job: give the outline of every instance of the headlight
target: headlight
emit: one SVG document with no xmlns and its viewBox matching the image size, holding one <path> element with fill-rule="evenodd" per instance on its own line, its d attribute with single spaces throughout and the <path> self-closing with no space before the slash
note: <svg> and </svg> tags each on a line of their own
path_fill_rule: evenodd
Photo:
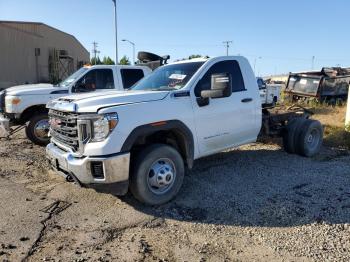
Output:
<svg viewBox="0 0 350 262">
<path fill-rule="evenodd" d="M 20 104 L 21 102 L 21 98 L 16 96 L 6 96 L 5 99 L 5 111 L 8 113 L 14 113 L 15 107 L 16 106 Z"/>
<path fill-rule="evenodd" d="M 5 102 L 6 100 L 6 105 L 17 105 L 21 102 L 21 98 L 16 96 L 9 96 L 4 99 L 6 99 Z"/>
<path fill-rule="evenodd" d="M 102 117 L 92 120 L 92 128 L 93 132 L 92 139 L 93 142 L 100 142 L 104 140 L 114 129 L 117 125 L 119 120 L 118 117 L 117 113 L 112 113 L 108 114 L 102 115 L 100 116 Z"/>
</svg>

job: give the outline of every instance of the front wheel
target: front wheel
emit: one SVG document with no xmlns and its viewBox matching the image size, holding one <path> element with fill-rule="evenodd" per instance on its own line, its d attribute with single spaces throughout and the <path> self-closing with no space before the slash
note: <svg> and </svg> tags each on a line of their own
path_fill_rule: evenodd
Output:
<svg viewBox="0 0 350 262">
<path fill-rule="evenodd" d="M 184 163 L 182 157 L 176 149 L 167 145 L 159 144 L 155 144 L 146 148 L 138 154 L 133 164 L 130 185 L 130 189 L 135 198 L 144 203 L 150 205 L 159 205 L 167 202 L 174 198 L 179 191 L 182 185 L 184 176 Z"/>
<path fill-rule="evenodd" d="M 49 129 L 49 119 L 47 114 L 43 113 L 36 116 L 33 116 L 29 121 L 27 125 L 25 130 L 27 138 L 33 142 L 34 144 L 42 146 L 46 146 L 49 142 L 50 140 L 48 135 Z"/>
</svg>

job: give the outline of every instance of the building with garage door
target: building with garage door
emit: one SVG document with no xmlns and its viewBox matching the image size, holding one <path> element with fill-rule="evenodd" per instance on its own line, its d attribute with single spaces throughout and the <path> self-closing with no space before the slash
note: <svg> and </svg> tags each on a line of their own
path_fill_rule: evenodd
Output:
<svg viewBox="0 0 350 262">
<path fill-rule="evenodd" d="M 28 83 L 56 83 L 69 75 L 85 64 L 89 62 L 89 52 L 74 36 L 42 23 L 32 22 L 4 21 L 0 21 L 0 89 L 16 85 Z"/>
</svg>

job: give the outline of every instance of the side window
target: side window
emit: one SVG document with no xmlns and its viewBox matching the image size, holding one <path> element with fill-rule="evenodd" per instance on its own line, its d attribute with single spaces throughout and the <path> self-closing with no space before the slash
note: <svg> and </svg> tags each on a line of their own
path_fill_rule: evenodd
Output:
<svg viewBox="0 0 350 262">
<path fill-rule="evenodd" d="M 121 69 L 121 75 L 124 89 L 128 89 L 144 77 L 144 73 L 142 69 Z"/>
<path fill-rule="evenodd" d="M 76 88 L 75 92 L 87 92 L 94 91 L 98 89 L 113 89 L 114 87 L 113 72 L 111 69 L 93 69 L 84 75 L 76 84 Z"/>
<path fill-rule="evenodd" d="M 238 62 L 230 60 L 231 61 L 222 61 L 215 64 L 209 69 L 203 77 L 198 83 L 194 90 L 196 97 L 200 97 L 201 91 L 204 90 L 209 90 L 211 87 L 211 74 L 227 73 L 231 74 L 232 84 L 232 92 L 237 92 L 246 90 L 244 85 L 244 81 L 242 75 Z"/>
<path fill-rule="evenodd" d="M 94 91 L 96 88 L 96 75 L 95 71 L 97 70 L 92 70 L 88 72 L 79 80 L 77 82 L 75 85 L 75 88 L 73 92 L 78 92 L 76 93 L 83 92 L 87 92 Z"/>
<path fill-rule="evenodd" d="M 113 71 L 110 69 L 97 69 L 96 72 L 96 89 L 113 89 L 115 88 L 114 84 Z"/>
</svg>

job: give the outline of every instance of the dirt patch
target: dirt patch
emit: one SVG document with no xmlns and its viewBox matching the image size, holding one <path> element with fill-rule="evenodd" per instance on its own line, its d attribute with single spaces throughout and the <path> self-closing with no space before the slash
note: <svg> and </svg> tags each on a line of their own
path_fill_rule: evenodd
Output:
<svg viewBox="0 0 350 262">
<path fill-rule="evenodd" d="M 324 125 L 341 128 L 344 129 L 345 125 L 346 110 L 346 106 L 332 106 L 320 105 L 317 107 L 312 108 L 312 111 L 316 114 L 312 117 L 318 120 Z"/>
<path fill-rule="evenodd" d="M 282 261 L 348 261 L 350 257 L 350 165 L 350 155 L 348 150 L 324 147 L 320 155 L 311 159 L 285 153 L 273 140 L 266 144 L 258 143 L 231 150 L 196 161 L 194 170 L 187 170 L 183 187 L 177 198 L 168 204 L 157 207 L 146 207 L 129 195 L 120 198 L 107 194 L 100 194 L 91 189 L 84 189 L 67 182 L 48 170 L 44 149 L 30 144 L 21 133 L 17 139 L 0 141 L 0 178 L 7 190 L 0 190 L 1 206 L 9 211 L 0 213 L 0 222 L 9 226 L 0 227 L 0 260 L 55 261 Z M 32 217 L 26 214 L 27 209 L 32 210 Z"/>
</svg>

